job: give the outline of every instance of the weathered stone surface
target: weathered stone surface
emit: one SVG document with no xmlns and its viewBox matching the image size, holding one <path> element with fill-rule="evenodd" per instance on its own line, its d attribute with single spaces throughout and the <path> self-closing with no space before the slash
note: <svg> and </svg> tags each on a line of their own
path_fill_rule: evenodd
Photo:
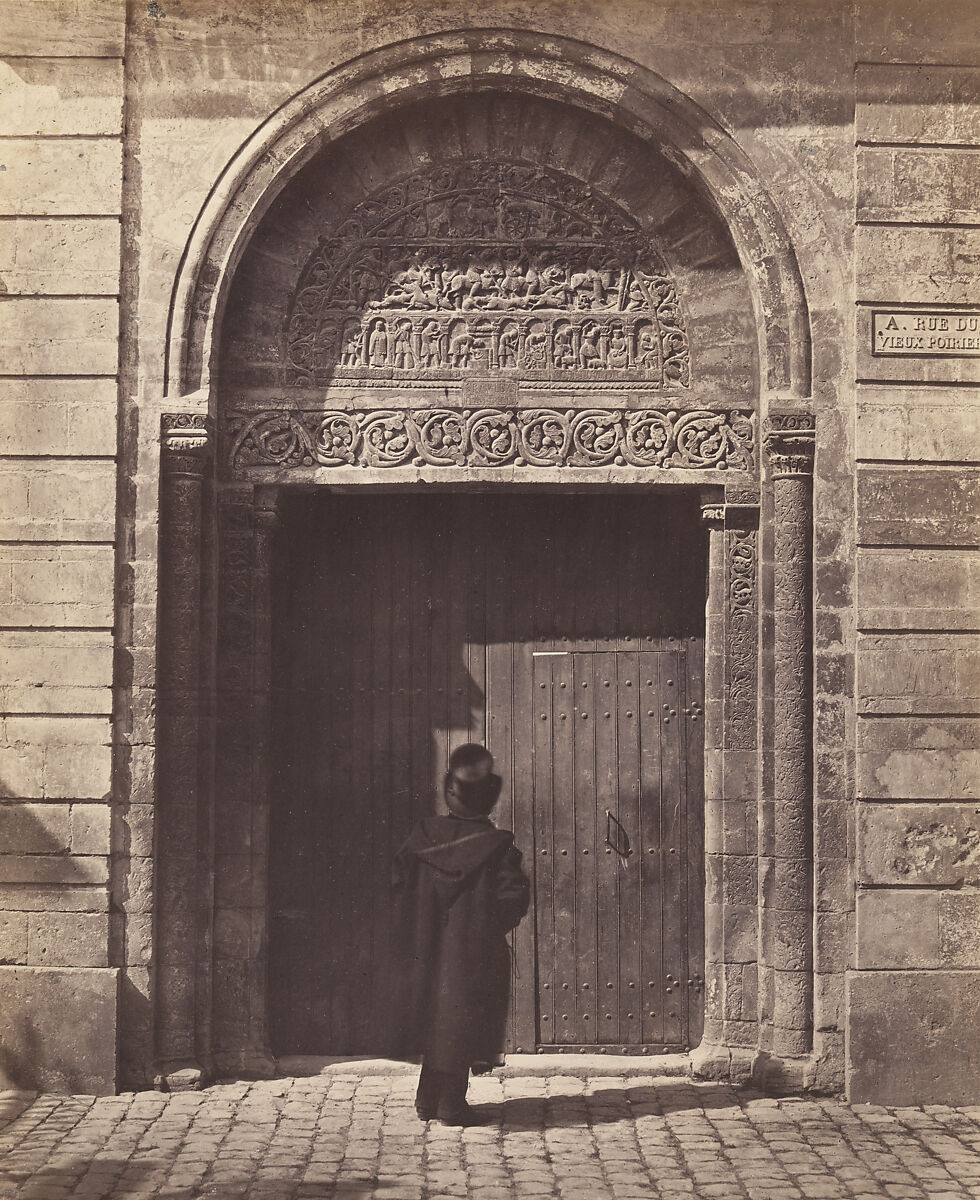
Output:
<svg viewBox="0 0 980 1200">
<path fill-rule="evenodd" d="M 32 546 L 23 544 L 0 546 L 0 624 L 21 627 L 111 627 L 113 623 L 113 589 L 114 577 L 112 548 L 104 546 Z"/>
<path fill-rule="evenodd" d="M 965 803 L 903 804 L 895 805 L 876 803 L 858 805 L 858 877 L 861 883 L 951 886 L 980 883 L 980 823 L 975 804 Z"/>
<path fill-rule="evenodd" d="M 857 953 L 856 966 L 860 969 L 936 968 L 940 962 L 940 921 L 939 910 L 941 893 L 916 888 L 896 891 L 890 890 L 859 891 L 857 898 Z"/>
<path fill-rule="evenodd" d="M 0 377 L 0 453 L 21 456 L 59 455 L 112 456 L 116 453 L 117 387 L 114 379 L 78 379 L 74 380 L 18 379 Z"/>
<path fill-rule="evenodd" d="M 104 967 L 108 965 L 109 914 L 49 913 L 31 913 L 28 917 L 28 965 L 52 967 Z"/>
<path fill-rule="evenodd" d="M 907 471 L 897 468 L 863 468 L 857 473 L 858 540 L 865 545 L 883 544 L 916 546 L 973 545 L 980 541 L 980 474 L 974 469 L 946 469 Z"/>
<path fill-rule="evenodd" d="M 99 1095 L 116 1091 L 116 1001 L 118 969 L 102 969 L 30 967 L 1 967 L 0 972 L 0 1007 L 5 1015 L 0 1034 L 0 1087 L 75 1092 Z M 69 1014 L 85 1014 L 84 1019 L 67 1019 Z"/>
<path fill-rule="evenodd" d="M 887 226 L 859 226 L 855 231 L 856 287 L 860 299 L 883 301 L 890 304 L 903 302 L 951 304 L 969 304 L 974 300 L 980 251 L 980 230 L 964 228 L 895 227 Z"/>
<path fill-rule="evenodd" d="M 107 804 L 75 804 L 70 805 L 70 837 L 72 853 L 78 855 L 108 855 L 112 849 L 110 840 L 111 830 L 112 808 Z"/>
<path fill-rule="evenodd" d="M 0 802 L 0 844 L 6 852 L 17 852 L 23 854 L 58 854 L 67 851 L 70 845 L 69 806 L 62 803 L 40 804 Z"/>
<path fill-rule="evenodd" d="M 0 734 L 0 774 L 8 794 L 24 798 L 71 799 L 103 798 L 110 790 L 111 738 L 109 723 L 106 719 L 92 716 L 67 717 L 27 715 L 5 717 Z"/>
<path fill-rule="evenodd" d="M 108 859 L 103 856 L 78 856 L 7 853 L 0 858 L 0 883 L 49 885 L 54 884 L 76 885 L 87 884 L 104 884 L 108 879 Z"/>
<path fill-rule="evenodd" d="M 0 912 L 0 965 L 11 965 L 27 963 L 27 914 L 23 912 Z"/>
<path fill-rule="evenodd" d="M 119 59 L 93 59 L 81 65 L 68 57 L 22 57 L 0 58 L 0 106 L 4 110 L 4 135 L 26 137 L 44 135 L 116 135 L 122 132 L 123 66 Z M 9 48 L 7 23 L 0 39 L 0 54 Z"/>
<path fill-rule="evenodd" d="M 937 971 L 879 971 L 848 973 L 849 1026 L 847 1040 L 848 1094 L 853 1102 L 906 1105 L 971 1103 L 976 1095 L 976 1081 L 980 1074 L 980 973 Z"/>
<path fill-rule="evenodd" d="M 0 359 L 6 374 L 70 375 L 74 374 L 115 375 L 118 361 L 118 305 L 114 300 L 65 298 L 60 299 L 18 298 L 5 301 L 0 308 Z"/>
<path fill-rule="evenodd" d="M 959 144 L 968 146 L 980 143 L 980 119 L 977 114 L 980 101 L 980 70 L 975 65 L 957 66 L 916 63 L 858 63 L 855 76 L 856 98 L 855 121 L 856 138 L 861 142 Z"/>
<path fill-rule="evenodd" d="M 954 630 L 975 628 L 977 608 L 980 604 L 980 565 L 974 555 L 956 550 L 922 549 L 897 550 L 866 548 L 857 552 L 857 598 L 859 622 L 864 629 Z"/>
<path fill-rule="evenodd" d="M 4 148 L 5 171 L 0 173 L 0 213 L 7 216 L 16 215 L 74 216 L 119 215 L 121 204 L 122 148 L 119 139 L 60 138 L 47 140 L 39 138 L 9 142 Z"/>
<path fill-rule="evenodd" d="M 118 219 L 111 217 L 78 220 L 67 218 L 17 218 L 0 222 L 0 292 L 5 295 L 117 295 L 119 290 L 120 225 Z"/>
<path fill-rule="evenodd" d="M 0 539 L 11 541 L 112 541 L 115 533 L 116 469 L 114 460 L 77 462 L 70 459 L 48 459 L 44 463 L 0 462 Z"/>
<path fill-rule="evenodd" d="M 858 391 L 855 453 L 858 459 L 932 462 L 980 462 L 980 407 L 971 390 L 891 386 L 863 386 Z"/>
<path fill-rule="evenodd" d="M 858 636 L 857 665 L 858 706 L 861 711 L 871 713 L 968 713 L 980 710 L 980 637 L 975 634 L 866 634 Z"/>
<path fill-rule="evenodd" d="M 0 631 L 0 708 L 7 713 L 80 713 L 110 715 L 112 708 L 112 641 L 107 633 L 76 630 L 70 631 L 48 630 L 11 631 Z"/>
<path fill-rule="evenodd" d="M 892 223 L 930 222 L 944 225 L 975 224 L 980 217 L 980 160 L 974 151 L 907 148 L 858 149 L 857 156 L 857 215 L 859 220 Z"/>
<path fill-rule="evenodd" d="M 19 912 L 109 912 L 108 888 L 104 885 L 92 884 L 41 884 L 24 883 L 20 884 L 0 884 L 0 911 Z"/>
<path fill-rule="evenodd" d="M 4 25 L 0 46 L 3 53 L 13 56 L 55 55 L 62 57 L 84 56 L 88 57 L 119 56 L 123 53 L 125 37 L 125 13 L 114 0 L 53 0 L 40 4 L 33 0 L 11 0 L 4 6 Z"/>
</svg>

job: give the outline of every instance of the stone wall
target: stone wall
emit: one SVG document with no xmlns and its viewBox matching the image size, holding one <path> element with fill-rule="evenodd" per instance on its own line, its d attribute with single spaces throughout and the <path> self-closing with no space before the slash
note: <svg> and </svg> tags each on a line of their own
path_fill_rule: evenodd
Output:
<svg viewBox="0 0 980 1200">
<path fill-rule="evenodd" d="M 5 1029 L 0 1054 L 0 1085 L 100 1092 L 115 1088 L 117 972 L 113 966 L 115 929 L 109 901 L 117 386 L 125 23 L 123 6 L 110 0 L 58 0 L 44 4 L 13 1 L 5 5 L 0 36 L 0 162 L 0 692 L 0 1005 Z"/>
<path fill-rule="evenodd" d="M 980 823 L 977 799 L 980 792 L 980 641 L 977 636 L 980 577 L 975 550 L 980 532 L 980 421 L 977 406 L 980 360 L 976 357 L 872 355 L 871 313 L 875 308 L 910 312 L 925 330 L 941 331 L 943 314 L 972 314 L 975 331 L 980 277 L 980 185 L 980 43 L 969 6 L 908 5 L 901 19 L 886 21 L 878 5 L 859 5 L 856 53 L 856 374 L 857 540 L 857 921 L 855 959 L 848 980 L 848 1085 L 850 1098 L 900 1104 L 975 1100 L 980 1067 Z"/>
</svg>

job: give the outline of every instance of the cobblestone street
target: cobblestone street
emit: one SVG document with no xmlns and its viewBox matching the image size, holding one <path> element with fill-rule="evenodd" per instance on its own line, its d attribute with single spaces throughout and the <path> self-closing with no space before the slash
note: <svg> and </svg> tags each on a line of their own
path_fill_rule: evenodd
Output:
<svg viewBox="0 0 980 1200">
<path fill-rule="evenodd" d="M 956 1200 L 980 1196 L 980 1109 L 852 1107 L 832 1099 L 773 1099 L 722 1085 L 648 1076 L 578 1078 L 528 1076 L 480 1079 L 471 1084 L 471 1098 L 492 1120 L 487 1126 L 463 1131 L 417 1120 L 413 1106 L 414 1074 L 345 1074 L 219 1084 L 200 1092 L 166 1096 L 151 1091 L 103 1098 L 0 1092 L 0 1196 L 5 1200 L 50 1200 L 70 1196 L 98 1200 L 248 1198 L 384 1197 L 399 1200 L 465 1197 L 480 1200 L 532 1197 L 632 1200 L 649 1197 L 787 1200 L 794 1197 Z"/>
</svg>

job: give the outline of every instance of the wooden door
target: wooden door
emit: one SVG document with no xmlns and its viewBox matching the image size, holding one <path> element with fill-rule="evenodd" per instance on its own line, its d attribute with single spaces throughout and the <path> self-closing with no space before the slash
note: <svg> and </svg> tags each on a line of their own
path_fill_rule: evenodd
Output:
<svg viewBox="0 0 980 1200">
<path fill-rule="evenodd" d="M 699 672 L 685 645 L 662 642 L 656 649 L 533 653 L 534 713 L 533 797 L 536 878 L 537 1044 L 564 1048 L 681 1049 L 691 1044 L 691 1027 L 699 1022 L 699 976 L 690 962 L 688 884 L 689 806 L 703 768 L 697 725 L 701 718 Z"/>
<path fill-rule="evenodd" d="M 316 495 L 292 500 L 284 513 L 284 566 L 274 613 L 274 790 L 270 837 L 270 1030 L 277 1053 L 372 1054 L 383 1041 L 383 962 L 391 922 L 390 861 L 414 819 L 438 810 L 441 780 L 453 745 L 486 739 L 505 782 L 497 823 L 513 828 L 534 885 L 533 910 L 515 933 L 511 1046 L 680 1046 L 697 1040 L 701 943 L 701 723 L 705 557 L 695 504 L 684 497 L 621 495 Z M 624 862 L 606 843 L 606 809 L 628 835 L 633 852 Z M 606 695 L 598 722 L 582 695 Z M 634 688 L 648 681 L 644 702 L 630 707 Z"/>
</svg>

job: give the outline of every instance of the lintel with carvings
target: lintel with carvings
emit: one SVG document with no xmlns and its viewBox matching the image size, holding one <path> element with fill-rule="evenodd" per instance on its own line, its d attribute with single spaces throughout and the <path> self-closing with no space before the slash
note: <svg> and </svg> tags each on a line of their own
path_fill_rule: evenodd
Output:
<svg viewBox="0 0 980 1200">
<path fill-rule="evenodd" d="M 603 409 L 487 408 L 472 409 L 431 408 L 336 411 L 280 409 L 226 415 L 224 461 L 232 474 L 247 474 L 252 468 L 305 469 L 359 466 L 386 468 L 402 466 L 572 468 L 622 466 L 646 469 L 753 472 L 756 459 L 755 416 L 747 410 Z"/>
</svg>

